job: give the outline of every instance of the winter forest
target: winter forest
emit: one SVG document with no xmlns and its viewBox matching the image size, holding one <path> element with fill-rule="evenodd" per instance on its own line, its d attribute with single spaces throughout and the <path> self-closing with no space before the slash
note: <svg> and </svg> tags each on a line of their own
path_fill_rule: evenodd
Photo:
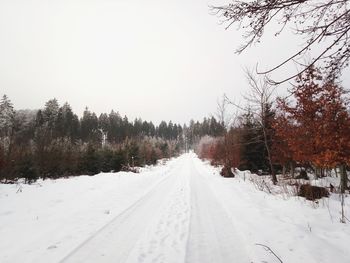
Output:
<svg viewBox="0 0 350 263">
<path fill-rule="evenodd" d="M 36 1 L 13 0 L 0 2 L 0 58 L 0 186 L 0 262 L 60 262 L 191 263 L 295 263 L 348 263 L 350 256 L 350 75 L 350 0 L 280 0 L 212 0 L 208 2 L 176 0 L 128 1 L 88 0 Z"/>
<path fill-rule="evenodd" d="M 39 178 L 55 178 L 86 174 L 93 175 L 102 172 L 129 170 L 139 166 L 154 164 L 160 159 L 178 156 L 186 147 L 191 147 L 204 135 L 215 137 L 222 136 L 224 132 L 224 126 L 213 117 L 204 119 L 202 123 L 191 121 L 188 127 L 163 121 L 157 127 L 153 123 L 136 119 L 130 122 L 126 116 L 121 117 L 119 113 L 112 110 L 109 114 L 102 114 L 98 117 L 86 107 L 81 119 L 72 110 L 69 104 L 65 102 L 61 107 L 56 99 L 49 100 L 43 109 L 37 110 L 15 110 L 9 98 L 5 94 L 1 100 L 0 109 L 1 137 L 0 173 L 2 182 L 11 184 L 20 178 L 25 178 L 28 183 L 32 182 Z"/>
<path fill-rule="evenodd" d="M 225 170 L 237 169 L 260 173 L 270 174 L 274 185 L 278 182 L 276 174 L 288 175 L 308 180 L 307 171 L 315 174 L 316 178 L 324 177 L 334 171 L 340 178 L 340 189 L 343 194 L 348 188 L 347 168 L 350 161 L 350 130 L 349 99 L 344 88 L 333 80 L 325 80 L 318 69 L 312 68 L 297 77 L 289 98 L 278 97 L 274 102 L 272 87 L 255 79 L 249 74 L 252 93 L 245 106 L 232 105 L 240 108 L 240 113 L 233 114 L 227 112 L 227 105 L 234 104 L 225 97 L 219 102 L 216 117 L 209 117 L 200 122 L 191 121 L 188 126 L 162 121 L 157 127 L 153 123 L 136 119 L 131 123 L 126 116 L 121 117 L 119 113 L 112 110 L 109 114 L 103 113 L 98 117 L 86 107 L 83 115 L 80 119 L 72 110 L 69 104 L 65 102 L 61 107 L 56 99 L 49 100 L 41 110 L 15 110 L 9 98 L 5 94 L 0 103 L 1 143 L 0 173 L 3 182 L 13 182 L 19 178 L 25 178 L 29 183 L 39 178 L 55 178 L 83 174 L 95 174 L 103 172 L 126 170 L 139 166 L 154 164 L 160 159 L 174 157 L 189 149 L 194 149 L 201 158 L 208 159 L 215 165 L 223 165 Z M 226 176 L 235 176 L 231 172 Z"/>
</svg>

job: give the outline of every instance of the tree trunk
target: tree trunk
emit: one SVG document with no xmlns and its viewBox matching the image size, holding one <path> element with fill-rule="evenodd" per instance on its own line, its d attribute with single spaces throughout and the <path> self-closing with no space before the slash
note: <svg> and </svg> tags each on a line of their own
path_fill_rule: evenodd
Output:
<svg viewBox="0 0 350 263">
<path fill-rule="evenodd" d="M 291 171 L 290 172 L 293 179 L 295 176 L 295 166 L 293 161 L 291 161 L 290 164 L 290 169 Z"/>
<path fill-rule="evenodd" d="M 278 181 L 274 169 L 272 162 L 270 151 L 270 148 L 268 144 L 267 134 L 265 126 L 263 126 L 263 130 L 264 140 L 265 145 L 268 157 L 268 159 L 270 167 L 272 181 L 274 185 L 276 185 Z"/>
<path fill-rule="evenodd" d="M 231 169 L 231 165 L 230 165 L 228 159 L 229 161 L 228 150 L 228 145 L 227 140 L 228 142 L 227 137 L 227 132 L 225 132 L 224 138 L 225 152 L 225 156 L 224 165 L 225 165 L 228 166 L 226 165 L 230 166 L 230 167 Z"/>
<path fill-rule="evenodd" d="M 325 177 L 325 168 L 321 168 L 321 177 Z"/>
<path fill-rule="evenodd" d="M 320 178 L 320 174 L 319 173 L 320 169 L 317 167 L 315 167 L 314 172 L 315 170 L 315 175 L 316 179 Z"/>
<path fill-rule="evenodd" d="M 347 165 L 343 164 L 341 165 L 340 166 L 340 189 L 342 194 L 346 192 L 344 191 L 348 189 L 347 181 L 348 181 L 347 175 L 346 166 Z"/>
</svg>

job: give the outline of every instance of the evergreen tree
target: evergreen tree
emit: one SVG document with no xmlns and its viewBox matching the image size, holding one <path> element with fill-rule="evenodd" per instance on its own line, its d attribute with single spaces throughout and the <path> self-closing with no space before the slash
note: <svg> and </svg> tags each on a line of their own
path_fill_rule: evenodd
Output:
<svg viewBox="0 0 350 263">
<path fill-rule="evenodd" d="M 51 132 L 54 130 L 58 115 L 59 111 L 59 105 L 57 100 L 55 99 L 53 99 L 46 102 L 44 110 L 42 111 L 42 115 L 43 121 L 45 125 Z"/>
<path fill-rule="evenodd" d="M 90 143 L 87 146 L 87 148 L 82 158 L 81 165 L 81 170 L 89 175 L 93 175 L 98 173 L 99 171 L 100 173 L 100 161 L 98 153 L 94 145 Z"/>
<path fill-rule="evenodd" d="M 81 120 L 81 139 L 85 142 L 100 143 L 101 141 L 101 134 L 98 128 L 98 119 L 95 113 L 93 113 L 86 107 Z"/>
<path fill-rule="evenodd" d="M 249 111 L 242 116 L 243 120 L 242 127 L 242 149 L 241 164 L 239 168 L 243 170 L 250 170 L 256 172 L 261 169 L 267 171 L 268 167 L 265 147 L 264 145 L 263 136 L 260 124 L 254 119 L 253 115 Z"/>
<path fill-rule="evenodd" d="M 0 103 L 0 137 L 2 138 L 10 136 L 12 133 L 14 124 L 15 112 L 13 105 L 9 99 L 6 95 L 3 95 L 3 96 Z"/>
</svg>

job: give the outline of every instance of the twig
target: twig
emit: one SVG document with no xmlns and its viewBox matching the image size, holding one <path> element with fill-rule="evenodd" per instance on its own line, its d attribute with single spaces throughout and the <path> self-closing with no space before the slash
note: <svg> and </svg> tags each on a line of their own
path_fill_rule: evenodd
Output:
<svg viewBox="0 0 350 263">
<path fill-rule="evenodd" d="M 333 219 L 330 209 L 329 204 L 329 200 L 327 203 L 326 201 L 326 206 L 328 210 L 332 223 L 333 223 Z"/>
<path fill-rule="evenodd" d="M 349 223 L 350 221 L 344 214 L 344 217 Z"/>
<path fill-rule="evenodd" d="M 312 232 L 312 229 L 309 223 L 310 222 L 307 223 L 309 231 Z"/>
<path fill-rule="evenodd" d="M 266 183 L 264 179 L 263 181 L 262 181 L 264 185 L 267 189 L 270 194 L 272 193 L 270 189 Z"/>
<path fill-rule="evenodd" d="M 265 248 L 265 250 L 269 252 L 275 256 L 281 263 L 283 263 L 283 261 L 275 254 L 271 248 L 267 246 L 262 244 L 257 243 L 254 245 L 261 246 L 264 248 Z"/>
<path fill-rule="evenodd" d="M 22 192 L 22 185 L 20 183 L 19 186 L 16 192 L 17 193 Z"/>
</svg>

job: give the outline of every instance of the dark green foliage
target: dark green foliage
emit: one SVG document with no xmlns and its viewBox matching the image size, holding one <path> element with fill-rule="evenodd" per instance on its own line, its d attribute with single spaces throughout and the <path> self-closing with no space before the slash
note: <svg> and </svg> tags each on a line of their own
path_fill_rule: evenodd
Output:
<svg viewBox="0 0 350 263">
<path fill-rule="evenodd" d="M 89 175 L 94 175 L 100 172 L 100 160 L 99 155 L 96 149 L 92 144 L 88 144 L 87 148 L 84 154 L 83 155 L 81 165 L 81 171 Z"/>
<path fill-rule="evenodd" d="M 102 149 L 99 154 L 101 156 L 99 157 L 100 163 L 100 170 L 103 172 L 109 172 L 113 170 L 112 165 L 113 155 L 113 151 L 109 149 Z"/>
<path fill-rule="evenodd" d="M 126 157 L 124 153 L 120 151 L 121 152 L 115 152 L 111 160 L 111 166 L 112 170 L 116 172 L 121 171 L 123 164 L 126 164 L 127 162 Z"/>
<path fill-rule="evenodd" d="M 153 165 L 157 163 L 158 157 L 156 153 L 156 151 L 153 147 L 151 153 L 151 154 L 149 159 L 146 162 L 147 165 Z M 177 153 L 178 152 L 181 150 L 177 149 Z"/>
<path fill-rule="evenodd" d="M 261 128 L 261 125 L 256 122 L 251 114 L 249 113 L 243 115 L 242 132 L 242 138 L 241 142 L 242 144 L 241 151 L 242 149 L 241 158 L 241 163 L 238 169 L 245 170 L 249 170 L 255 173 L 259 170 L 267 170 L 269 166 L 268 164 L 267 155 L 264 143 L 263 132 Z"/>
<path fill-rule="evenodd" d="M 167 143 L 162 143 L 160 148 L 164 156 L 167 157 L 169 156 L 169 152 L 168 145 Z"/>
<path fill-rule="evenodd" d="M 83 142 L 87 142 L 98 143 L 101 141 L 101 134 L 98 127 L 98 119 L 95 113 L 90 112 L 87 106 L 83 114 L 83 117 L 80 122 L 81 132 L 81 138 Z"/>
<path fill-rule="evenodd" d="M 267 105 L 265 110 L 263 119 L 264 123 L 259 123 L 250 111 L 242 115 L 242 122 L 240 131 L 242 132 L 241 139 L 241 163 L 238 168 L 244 170 L 249 170 L 255 173 L 262 171 L 271 174 L 271 166 L 270 166 L 268 154 L 265 142 L 264 129 L 266 133 L 266 142 L 270 150 L 271 149 L 272 143 L 272 139 L 274 132 L 272 125 L 275 113 L 271 109 L 271 105 Z"/>
<path fill-rule="evenodd" d="M 31 183 L 35 181 L 39 178 L 39 175 L 38 170 L 33 159 L 33 156 L 30 154 L 25 154 L 19 161 L 16 165 L 16 173 L 19 178 L 25 178 L 25 179 L 27 183 Z"/>
<path fill-rule="evenodd" d="M 103 172 L 113 172 L 111 171 L 117 172 L 121 170 L 123 165 L 127 163 L 126 154 L 126 152 L 121 150 L 117 151 L 113 151 L 113 150 L 109 148 L 104 148 L 106 149 L 101 149 L 99 152 L 99 160 L 100 170 Z"/>
</svg>

